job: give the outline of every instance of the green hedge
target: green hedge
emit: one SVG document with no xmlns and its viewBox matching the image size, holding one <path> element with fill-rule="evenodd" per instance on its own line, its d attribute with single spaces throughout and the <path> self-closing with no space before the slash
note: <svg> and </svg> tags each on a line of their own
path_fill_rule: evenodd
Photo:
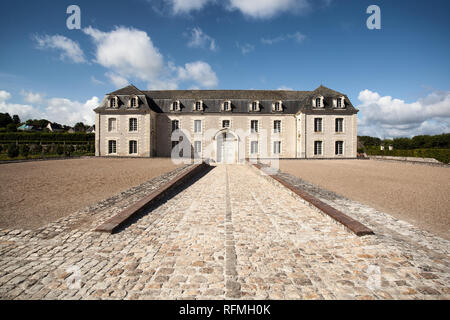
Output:
<svg viewBox="0 0 450 320">
<path fill-rule="evenodd" d="M 35 132 L 0 132 L 0 142 L 10 142 L 14 141 L 21 142 L 90 142 L 95 140 L 95 134 L 91 133 L 57 133 Z"/>
<path fill-rule="evenodd" d="M 416 157 L 429 158 L 433 158 L 439 161 L 447 164 L 450 163 L 450 149 L 423 149 L 403 150 L 399 150 L 395 149 L 391 151 L 387 150 L 380 150 L 380 146 L 376 147 L 367 147 L 366 149 L 368 155 L 391 156 L 406 157 Z"/>
</svg>

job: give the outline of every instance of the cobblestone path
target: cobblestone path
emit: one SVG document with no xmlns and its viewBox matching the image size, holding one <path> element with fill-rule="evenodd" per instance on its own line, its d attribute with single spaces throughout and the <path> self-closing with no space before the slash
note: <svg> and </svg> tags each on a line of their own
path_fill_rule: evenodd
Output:
<svg viewBox="0 0 450 320">
<path fill-rule="evenodd" d="M 442 239 L 436 243 L 418 233 L 402 237 L 387 236 L 375 228 L 376 235 L 358 238 L 316 211 L 248 166 L 230 166 L 217 167 L 169 200 L 117 234 L 111 235 L 93 232 L 94 227 L 125 205 L 130 197 L 129 192 L 114 200 L 111 207 L 100 206 L 70 219 L 64 219 L 48 226 L 53 231 L 0 230 L 0 299 L 209 299 L 398 299 L 450 298 L 450 277 L 449 242 Z M 401 228 L 401 222 L 390 222 L 392 229 Z M 83 214 L 90 216 L 85 224 Z"/>
</svg>

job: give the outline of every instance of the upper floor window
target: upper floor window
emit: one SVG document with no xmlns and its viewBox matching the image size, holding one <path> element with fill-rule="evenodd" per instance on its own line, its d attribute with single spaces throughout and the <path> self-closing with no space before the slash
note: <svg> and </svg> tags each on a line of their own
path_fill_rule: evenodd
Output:
<svg viewBox="0 0 450 320">
<path fill-rule="evenodd" d="M 116 131 L 116 122 L 117 124 L 116 118 L 109 118 L 108 121 L 108 130 L 109 132 Z"/>
<path fill-rule="evenodd" d="M 222 123 L 222 128 L 230 128 L 230 120 L 223 120 Z"/>
<path fill-rule="evenodd" d="M 117 104 L 116 97 L 112 98 L 109 100 L 109 105 L 112 109 L 113 108 L 117 107 Z"/>
<path fill-rule="evenodd" d="M 335 121 L 335 132 L 343 132 L 343 120 L 345 119 L 341 118 L 336 118 Z"/>
<path fill-rule="evenodd" d="M 138 125 L 137 118 L 130 118 L 129 121 L 129 130 L 130 132 L 134 132 L 138 130 Z"/>
<path fill-rule="evenodd" d="M 322 99 L 320 98 L 316 98 L 316 107 L 318 108 L 322 107 Z"/>
<path fill-rule="evenodd" d="M 138 100 L 137 97 L 132 97 L 130 103 L 131 108 L 136 108 L 138 104 Z"/>
<path fill-rule="evenodd" d="M 194 120 L 194 132 L 197 133 L 201 133 L 202 131 L 202 121 L 200 120 Z"/>
<path fill-rule="evenodd" d="M 342 98 L 338 98 L 337 101 L 337 108 L 342 108 Z"/>
<path fill-rule="evenodd" d="M 258 120 L 251 120 L 251 132 L 253 133 L 257 133 L 258 131 Z"/>
<path fill-rule="evenodd" d="M 179 129 L 179 120 L 172 120 L 171 124 L 172 126 L 172 132 L 173 132 Z"/>
<path fill-rule="evenodd" d="M 274 133 L 280 133 L 281 131 L 281 120 L 275 120 L 274 123 Z"/>
<path fill-rule="evenodd" d="M 203 109 L 203 105 L 202 101 L 196 101 L 195 104 L 195 111 L 201 111 Z"/>
<path fill-rule="evenodd" d="M 314 121 L 314 131 L 317 132 L 322 132 L 322 118 L 315 118 Z"/>
</svg>

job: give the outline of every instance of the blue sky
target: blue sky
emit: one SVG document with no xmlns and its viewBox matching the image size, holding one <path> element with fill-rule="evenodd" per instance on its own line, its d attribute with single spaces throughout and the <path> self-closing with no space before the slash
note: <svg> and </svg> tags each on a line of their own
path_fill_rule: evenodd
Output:
<svg viewBox="0 0 450 320">
<path fill-rule="evenodd" d="M 0 54 L 0 112 L 19 113 L 23 118 L 45 116 L 51 120 L 72 124 L 76 121 L 93 122 L 92 110 L 106 93 L 131 82 L 141 89 L 274 89 L 313 90 L 321 84 L 345 93 L 360 110 L 359 133 L 387 137 L 431 133 L 449 132 L 450 116 L 450 45 L 448 41 L 450 2 L 446 1 L 282 0 L 228 0 L 224 1 L 200 0 L 59 1 L 1 1 L 0 39 L 3 44 Z M 66 9 L 73 3 L 81 8 L 81 30 L 69 30 L 66 26 Z M 369 30 L 366 25 L 368 5 L 377 4 L 381 10 L 381 30 Z"/>
</svg>

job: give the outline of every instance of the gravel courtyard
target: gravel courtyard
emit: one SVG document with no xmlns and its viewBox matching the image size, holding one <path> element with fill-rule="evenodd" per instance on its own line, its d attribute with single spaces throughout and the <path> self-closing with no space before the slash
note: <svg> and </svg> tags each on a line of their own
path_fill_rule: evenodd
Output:
<svg viewBox="0 0 450 320">
<path fill-rule="evenodd" d="M 418 227 L 450 240 L 450 168 L 406 163 L 370 160 L 300 160 L 284 160 L 279 162 L 281 171 L 291 174 L 309 182 L 348 198 L 368 205 L 379 210 L 387 213 L 399 219 L 407 221 Z"/>
<path fill-rule="evenodd" d="M 26 162 L 11 164 L 0 164 L 0 228 L 13 228 L 36 229 L 87 206 L 116 194 L 176 168 L 170 159 L 136 159 L 126 158 L 120 159 L 88 158 L 85 159 L 57 160 Z"/>
<path fill-rule="evenodd" d="M 450 280 L 449 241 L 431 235 L 402 222 L 352 203 L 344 203 L 351 212 L 363 211 L 364 223 L 374 230 L 375 236 L 356 237 L 331 220 L 311 208 L 250 166 L 222 165 L 213 169 L 194 183 L 117 234 L 112 235 L 93 232 L 94 228 L 162 183 L 163 179 L 147 182 L 109 201 L 105 201 L 87 210 L 60 220 L 37 231 L 0 229 L 0 298 L 7 299 L 301 299 L 450 299 Z M 95 219 L 78 223 L 87 214 Z"/>
</svg>

